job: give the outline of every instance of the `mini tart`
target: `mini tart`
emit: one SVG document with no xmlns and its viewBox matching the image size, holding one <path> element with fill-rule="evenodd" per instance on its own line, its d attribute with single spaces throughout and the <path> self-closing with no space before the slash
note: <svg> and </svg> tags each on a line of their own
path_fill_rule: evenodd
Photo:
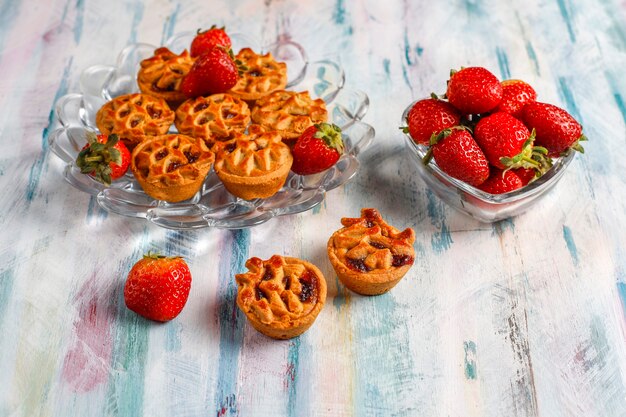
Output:
<svg viewBox="0 0 626 417">
<path fill-rule="evenodd" d="M 377 295 L 387 292 L 397 284 L 414 263 L 415 255 L 413 244 L 415 240 L 415 234 L 412 228 L 408 228 L 401 232 L 384 222 L 378 211 L 370 208 L 361 209 L 361 218 L 342 218 L 341 222 L 344 227 L 333 234 L 328 241 L 327 249 L 329 258 L 339 278 L 346 287 L 357 293 L 365 295 Z"/>
<path fill-rule="evenodd" d="M 270 130 L 277 130 L 286 142 L 293 142 L 309 127 L 315 124 L 327 121 L 328 116 L 325 102 L 321 99 L 312 99 L 307 91 L 299 92 L 279 90 L 261 99 L 256 101 L 255 105 L 252 110 L 252 120 Z"/>
<path fill-rule="evenodd" d="M 134 93 L 120 96 L 113 99 L 101 107 L 96 115 L 96 125 L 102 134 L 117 134 L 125 145 L 131 150 L 147 136 L 154 136 L 166 134 L 174 121 L 175 114 L 169 107 L 165 100 L 145 94 Z"/>
<path fill-rule="evenodd" d="M 237 305 L 246 316 L 252 326 L 258 331 L 272 338 L 279 339 L 288 339 L 298 336 L 303 333 L 312 325 L 325 303 L 327 290 L 325 278 L 319 269 L 313 264 L 296 258 L 274 255 L 268 260 L 264 260 L 254 257 L 247 260 L 246 265 L 249 271 L 235 276 L 238 287 Z"/>
<path fill-rule="evenodd" d="M 245 101 L 227 94 L 216 94 L 211 96 L 189 99 L 181 104 L 176 111 L 175 125 L 181 134 L 202 138 L 209 144 L 217 140 L 223 140 L 232 138 L 234 133 L 244 133 L 251 120 L 249 108 Z"/>
<path fill-rule="evenodd" d="M 177 202 L 189 199 L 195 195 L 201 188 L 214 160 L 214 155 L 207 147 L 202 139 L 176 134 L 168 134 L 145 140 L 135 147 L 131 156 L 131 169 L 135 177 L 146 194 L 156 199 L 171 202 Z"/>
<path fill-rule="evenodd" d="M 239 135 L 237 139 L 225 142 L 217 142 L 212 149 L 216 154 L 215 171 L 227 190 L 233 195 L 247 200 L 259 198 L 267 198 L 278 192 L 284 184 L 290 171 L 293 160 L 289 147 L 282 142 L 280 135 L 276 131 L 251 135 Z"/>
<path fill-rule="evenodd" d="M 195 59 L 190 56 L 187 50 L 183 51 L 180 55 L 175 54 L 167 48 L 162 47 L 155 50 L 154 56 L 141 61 L 137 81 L 140 90 L 144 93 L 164 99 L 174 109 L 187 98 L 180 90 L 182 80 L 188 73 L 194 63 Z"/>
<path fill-rule="evenodd" d="M 287 84 L 287 65 L 283 62 L 277 62 L 270 53 L 263 55 L 259 55 L 249 48 L 243 48 L 235 57 L 247 68 L 243 73 L 236 84 L 229 92 L 245 101 L 254 101 L 269 94 L 274 91 L 284 89 Z"/>
</svg>

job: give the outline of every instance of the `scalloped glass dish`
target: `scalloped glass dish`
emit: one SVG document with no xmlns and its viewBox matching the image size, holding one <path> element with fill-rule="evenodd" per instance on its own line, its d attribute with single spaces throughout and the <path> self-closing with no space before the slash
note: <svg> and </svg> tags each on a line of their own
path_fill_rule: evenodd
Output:
<svg viewBox="0 0 626 417">
<path fill-rule="evenodd" d="M 543 176 L 522 188 L 511 192 L 497 195 L 484 192 L 448 175 L 439 168 L 433 158 L 428 165 L 421 162 L 427 151 L 427 147 L 414 142 L 409 134 L 404 134 L 406 145 L 415 160 L 418 174 L 439 198 L 452 207 L 484 223 L 491 223 L 506 219 L 521 214 L 548 192 L 561 178 L 577 152 L 570 150 L 563 156 L 558 158 L 553 158 L 553 166 Z M 408 112 L 416 102 L 412 102 L 405 110 L 402 116 L 401 123 L 406 124 Z"/>
<path fill-rule="evenodd" d="M 191 199 L 180 203 L 169 203 L 151 198 L 145 194 L 130 172 L 109 187 L 104 186 L 89 176 L 81 173 L 75 164 L 76 156 L 86 142 L 86 131 L 96 131 L 95 116 L 100 107 L 113 97 L 138 91 L 136 76 L 140 61 L 152 55 L 157 46 L 142 44 L 133 44 L 124 49 L 119 55 L 116 66 L 97 65 L 87 68 L 80 77 L 81 93 L 64 95 L 56 103 L 55 110 L 62 127 L 54 131 L 49 138 L 51 150 L 67 164 L 64 170 L 64 178 L 77 189 L 95 196 L 100 206 L 107 211 L 130 217 L 144 218 L 160 226 L 171 229 L 190 229 L 212 227 L 236 229 L 258 225 L 274 217 L 307 211 L 322 202 L 326 192 L 344 184 L 356 174 L 359 168 L 358 154 L 371 143 L 375 135 L 373 127 L 361 121 L 369 108 L 369 99 L 363 91 L 344 89 L 344 73 L 339 65 L 329 60 L 309 62 L 302 46 L 289 40 L 283 40 L 264 48 L 245 36 L 232 33 L 233 51 L 247 45 L 257 51 L 270 52 L 279 60 L 286 62 L 288 67 L 288 89 L 299 91 L 308 90 L 313 98 L 322 98 L 326 102 L 330 120 L 341 127 L 345 144 L 345 152 L 334 166 L 319 174 L 302 176 L 290 173 L 284 186 L 278 193 L 267 199 L 243 200 L 228 193 L 214 171 L 209 172 L 201 190 Z M 164 44 L 175 52 L 180 52 L 191 43 L 194 33 L 188 32 L 172 38 Z"/>
</svg>

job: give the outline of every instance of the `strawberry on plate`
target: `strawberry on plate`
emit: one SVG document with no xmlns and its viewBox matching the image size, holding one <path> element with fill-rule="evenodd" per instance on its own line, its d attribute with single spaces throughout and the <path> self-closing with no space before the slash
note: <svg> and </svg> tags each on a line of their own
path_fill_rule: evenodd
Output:
<svg viewBox="0 0 626 417">
<path fill-rule="evenodd" d="M 432 97 L 434 98 L 424 99 L 416 102 L 407 115 L 407 127 L 402 130 L 409 134 L 416 143 L 426 145 L 430 145 L 431 136 L 439 134 L 444 129 L 459 125 L 461 117 L 457 110 L 448 102 Z"/>
<path fill-rule="evenodd" d="M 525 105 L 535 101 L 537 97 L 535 90 L 527 83 L 521 80 L 512 79 L 510 80 L 506 80 L 501 83 L 503 91 L 502 100 L 496 108 L 495 111 L 508 113 L 519 119 L 521 118 L 521 112 Z"/>
<path fill-rule="evenodd" d="M 130 164 L 131 155 L 127 147 L 121 142 L 116 134 L 106 135 L 87 132 L 87 143 L 77 155 L 76 164 L 82 173 L 91 175 L 98 181 L 107 186 L 111 185 L 112 181 L 125 175 Z"/>
<path fill-rule="evenodd" d="M 292 149 L 293 161 L 291 169 L 294 173 L 302 175 L 308 175 L 321 172 L 329 168 L 335 164 L 344 150 L 344 146 L 341 133 L 341 129 L 336 125 L 327 123 L 321 123 L 312 126 L 305 130 L 297 140 Z"/>
<path fill-rule="evenodd" d="M 212 25 L 210 29 L 203 31 L 199 29 L 190 46 L 190 55 L 193 57 L 197 57 L 219 46 L 228 49 L 230 49 L 232 45 L 231 39 L 225 31 L 224 27 L 219 28 L 215 25 Z"/>
<path fill-rule="evenodd" d="M 424 158 L 425 163 L 429 162 L 431 155 L 441 170 L 453 177 L 474 186 L 482 184 L 489 177 L 489 164 L 484 154 L 468 130 L 464 128 L 459 128 L 444 129 L 438 136 L 432 138 L 432 146 Z"/>
<path fill-rule="evenodd" d="M 242 70 L 233 55 L 232 50 L 220 47 L 216 47 L 198 57 L 191 68 L 188 73 L 183 79 L 181 85 L 181 90 L 185 96 L 190 98 L 215 94 L 226 92 L 236 84 Z"/>
<path fill-rule="evenodd" d="M 464 115 L 473 114 L 483 114 L 492 110 L 499 104 L 502 98 L 502 86 L 499 80 L 489 71 L 482 67 L 467 67 L 457 71 L 451 71 L 451 75 L 448 83 L 446 95 L 450 103 Z"/>
<path fill-rule="evenodd" d="M 477 187 L 481 190 L 491 194 L 501 194 L 513 191 L 523 187 L 523 181 L 511 170 L 502 171 L 501 169 L 494 168 L 486 181 Z"/>
<path fill-rule="evenodd" d="M 548 152 L 543 148 L 533 146 L 534 136 L 522 122 L 507 113 L 497 112 L 481 119 L 476 126 L 474 133 L 475 140 L 484 152 L 490 164 L 500 169 L 525 167 L 540 170 L 544 173 L 550 165 L 550 161 L 544 155 Z"/>
<path fill-rule="evenodd" d="M 129 309 L 142 316 L 151 320 L 165 322 L 173 319 L 181 312 L 187 301 L 191 284 L 191 273 L 185 261 L 180 257 L 167 257 L 148 253 L 134 265 L 128 275 L 124 289 L 124 297 L 126 305 Z"/>
<path fill-rule="evenodd" d="M 534 102 L 525 106 L 522 113 L 522 120 L 529 129 L 534 129 L 536 133 L 536 144 L 546 148 L 550 156 L 557 157 L 569 148 L 583 153 L 584 149 L 579 142 L 587 140 L 586 136 L 582 133 L 582 126 L 565 110 L 550 104 L 538 102 Z"/>
</svg>

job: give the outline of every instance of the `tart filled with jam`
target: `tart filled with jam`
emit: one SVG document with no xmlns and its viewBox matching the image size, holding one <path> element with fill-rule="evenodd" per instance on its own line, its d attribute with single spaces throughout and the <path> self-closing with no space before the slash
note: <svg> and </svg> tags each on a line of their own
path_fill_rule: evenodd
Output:
<svg viewBox="0 0 626 417">
<path fill-rule="evenodd" d="M 137 79 L 138 86 L 142 93 L 151 95 L 165 100 L 172 109 L 177 108 L 187 98 L 181 90 L 181 84 L 183 79 L 189 72 L 195 60 L 189 54 L 187 50 L 183 51 L 180 55 L 176 54 L 164 47 L 156 49 L 153 56 L 141 61 Z"/>
<path fill-rule="evenodd" d="M 129 150 L 133 149 L 137 144 L 146 138 L 166 134 L 174 121 L 176 115 L 169 107 L 166 101 L 160 98 L 145 94 L 135 93 L 116 97 L 101 107 L 96 115 L 96 125 L 102 134 L 117 134 Z"/>
<path fill-rule="evenodd" d="M 327 249 L 330 260 L 339 278 L 346 287 L 355 292 L 365 295 L 377 295 L 388 291 L 398 283 L 414 263 L 415 255 L 413 244 L 415 240 L 415 234 L 412 228 L 407 228 L 401 232 L 384 221 L 377 210 L 370 208 L 363 208 L 361 212 L 361 218 L 342 218 L 341 222 L 344 227 L 333 234 L 328 242 Z"/>
<path fill-rule="evenodd" d="M 254 328 L 267 336 L 277 339 L 287 339 L 295 337 L 306 331 L 313 323 L 323 307 L 326 297 L 326 284 L 324 276 L 316 266 L 308 262 L 296 258 L 274 255 L 268 260 L 262 260 L 256 257 L 250 258 L 246 263 L 249 272 L 235 275 L 238 288 L 237 304 Z"/>
<path fill-rule="evenodd" d="M 199 191 L 215 159 L 214 155 L 208 148 L 203 140 L 179 134 L 167 134 L 144 140 L 135 147 L 131 156 L 131 171 L 146 194 L 156 199 L 172 202 L 180 202 L 191 198 Z"/>
</svg>

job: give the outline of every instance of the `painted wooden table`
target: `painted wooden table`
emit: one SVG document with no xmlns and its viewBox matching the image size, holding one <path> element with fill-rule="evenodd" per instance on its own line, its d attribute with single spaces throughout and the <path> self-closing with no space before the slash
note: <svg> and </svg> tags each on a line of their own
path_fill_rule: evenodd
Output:
<svg viewBox="0 0 626 417">
<path fill-rule="evenodd" d="M 0 365 L 0 416 L 308 416 L 626 416 L 626 103 L 626 3 L 617 0 L 481 1 L 291 1 L 66 1 L 34 2 L 6 0 L 0 3 Z M 79 91 L 79 75 L 89 65 L 114 63 L 118 52 L 131 42 L 161 43 L 173 34 L 215 23 L 270 42 L 286 35 L 303 45 L 311 58 L 339 57 L 346 74 L 346 85 L 366 91 L 372 102 L 365 121 L 377 128 L 375 143 L 361 155 L 362 169 L 350 183 L 328 193 L 324 202 L 311 211 L 270 221 L 252 229 L 173 231 L 103 211 L 93 198 L 62 181 L 63 163 L 49 151 L 48 138 L 56 123 L 53 106 L 61 95 Z M 558 186 L 526 214 L 494 224 L 482 224 L 445 206 L 418 178 L 398 127 L 406 104 L 433 91 L 443 92 L 450 68 L 484 65 L 502 78 L 522 78 L 534 85 L 542 100 L 563 106 L 582 122 L 589 140 L 584 156 L 578 154 Z M 328 279 L 329 298 L 315 325 L 304 336 L 288 341 L 272 341 L 253 330 L 236 307 L 234 273 L 243 272 L 247 257 L 267 258 L 275 253 L 307 259 L 320 267 Z M 339 284 L 325 253 L 325 242 L 344 216 L 357 216 L 361 207 L 377 207 L 394 226 L 415 228 L 417 263 L 392 292 L 374 298 L 355 295 Z M 190 298 L 180 317 L 166 324 L 150 322 L 125 309 L 122 286 L 131 265 L 149 250 L 186 257 L 194 276 Z"/>
</svg>

